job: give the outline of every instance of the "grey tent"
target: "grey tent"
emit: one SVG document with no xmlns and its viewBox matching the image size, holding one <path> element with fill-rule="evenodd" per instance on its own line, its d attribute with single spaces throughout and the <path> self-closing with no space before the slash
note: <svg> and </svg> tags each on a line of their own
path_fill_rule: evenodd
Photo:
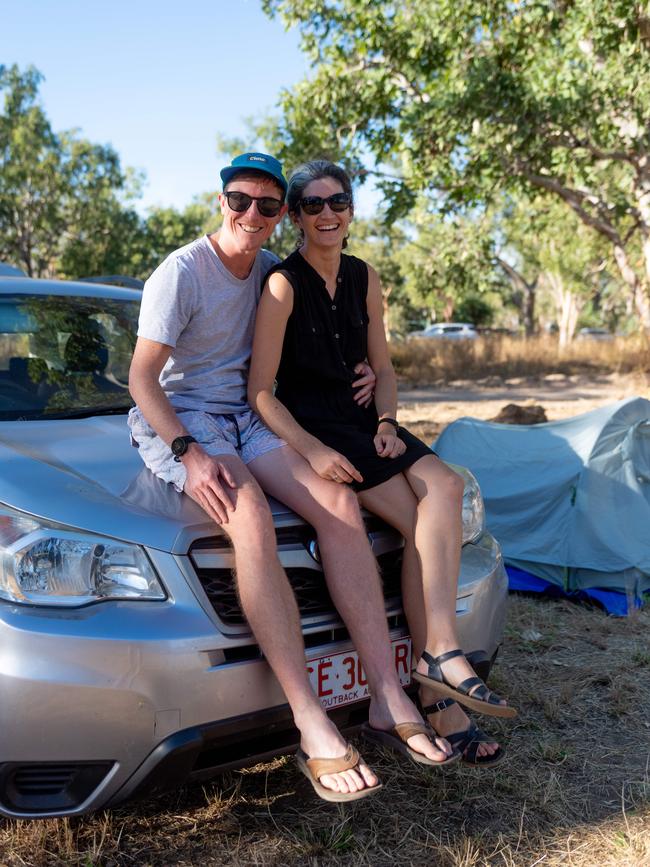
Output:
<svg viewBox="0 0 650 867">
<path fill-rule="evenodd" d="M 619 591 L 640 598 L 650 591 L 650 400 L 631 398 L 576 417 L 543 424 L 518 426 L 485 422 L 464 417 L 449 425 L 434 446 L 441 458 L 467 467 L 476 475 L 484 497 L 488 527 L 501 544 L 506 562 L 569 590 L 597 588 Z"/>
</svg>

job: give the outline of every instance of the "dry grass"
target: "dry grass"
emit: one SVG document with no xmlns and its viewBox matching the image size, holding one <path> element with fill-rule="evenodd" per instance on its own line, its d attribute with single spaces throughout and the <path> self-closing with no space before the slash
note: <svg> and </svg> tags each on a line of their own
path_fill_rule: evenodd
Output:
<svg viewBox="0 0 650 867">
<path fill-rule="evenodd" d="M 526 339 L 489 335 L 470 341 L 418 339 L 390 345 L 392 360 L 401 381 L 415 385 L 440 385 L 452 383 L 457 380 L 472 380 L 490 385 L 515 377 L 538 377 L 554 373 L 569 375 L 611 372 L 616 373 L 642 373 L 650 371 L 650 343 L 647 336 L 640 335 L 608 341 L 588 340 L 577 340 L 563 350 L 559 348 L 557 338 L 549 335 Z"/>
<path fill-rule="evenodd" d="M 646 716 L 650 703 L 650 610 L 616 621 L 595 609 L 568 603 L 513 597 L 502 657 L 494 676 L 495 685 L 504 687 L 521 712 L 513 724 L 488 721 L 486 728 L 498 733 L 508 748 L 509 760 L 493 772 L 460 767 L 443 772 L 422 770 L 377 750 L 363 750 L 384 779 L 385 789 L 372 799 L 345 808 L 319 803 L 291 760 L 285 759 L 221 777 L 211 785 L 186 789 L 172 795 L 82 819 L 39 822 L 0 822 L 0 864 L 15 867 L 50 865 L 288 865 L 415 865 L 520 867 L 572 865 L 576 867 L 640 867 L 650 865 L 650 724 Z"/>
</svg>

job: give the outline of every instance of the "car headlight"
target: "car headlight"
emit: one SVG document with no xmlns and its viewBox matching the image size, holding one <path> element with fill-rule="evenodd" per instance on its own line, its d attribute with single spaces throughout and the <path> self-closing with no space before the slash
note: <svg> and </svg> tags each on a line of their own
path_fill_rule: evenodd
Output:
<svg viewBox="0 0 650 867">
<path fill-rule="evenodd" d="M 475 541 L 485 533 L 485 513 L 483 500 L 477 480 L 469 470 L 461 466 L 449 464 L 450 468 L 460 475 L 465 483 L 462 508 L 463 531 L 462 538 L 462 544 Z"/>
<path fill-rule="evenodd" d="M 72 607 L 109 599 L 148 600 L 163 600 L 166 595 L 144 551 L 140 546 L 70 529 L 63 529 L 5 507 L 0 507 L 0 599 L 23 604 Z"/>
</svg>

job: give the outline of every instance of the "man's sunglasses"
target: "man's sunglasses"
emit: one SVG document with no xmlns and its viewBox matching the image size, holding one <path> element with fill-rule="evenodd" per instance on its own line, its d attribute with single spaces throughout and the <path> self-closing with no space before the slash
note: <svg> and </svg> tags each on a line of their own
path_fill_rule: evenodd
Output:
<svg viewBox="0 0 650 867">
<path fill-rule="evenodd" d="M 308 196 L 301 199 L 297 204 L 307 215 L 316 215 L 321 213 L 326 203 L 333 212 L 343 212 L 351 206 L 352 200 L 350 194 L 343 192 L 324 198 L 317 196 Z"/>
<path fill-rule="evenodd" d="M 228 202 L 229 207 L 234 211 L 238 213 L 243 213 L 249 209 L 254 200 L 257 204 L 257 208 L 260 214 L 265 217 L 277 217 L 284 203 L 280 200 L 272 197 L 255 197 L 239 191 L 227 191 L 223 193 Z"/>
</svg>

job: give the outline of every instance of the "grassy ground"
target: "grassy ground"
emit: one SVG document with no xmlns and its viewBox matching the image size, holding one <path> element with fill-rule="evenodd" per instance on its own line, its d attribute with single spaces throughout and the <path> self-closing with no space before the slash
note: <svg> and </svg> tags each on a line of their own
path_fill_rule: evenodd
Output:
<svg viewBox="0 0 650 867">
<path fill-rule="evenodd" d="M 508 761 L 492 772 L 460 767 L 441 771 L 421 770 L 377 749 L 364 748 L 364 753 L 381 774 L 384 791 L 354 806 L 322 805 L 289 758 L 220 777 L 213 783 L 82 819 L 35 822 L 0 821 L 0 864 L 15 867 L 27 865 L 218 865 L 414 865 L 522 867 L 568 865 L 575 867 L 647 867 L 650 863 L 650 659 L 650 610 L 624 620 L 611 619 L 598 610 L 564 602 L 530 599 L 512 596 L 504 648 L 493 680 L 521 711 L 514 723 L 486 722 L 486 728 L 499 734 L 508 749 Z"/>
</svg>

